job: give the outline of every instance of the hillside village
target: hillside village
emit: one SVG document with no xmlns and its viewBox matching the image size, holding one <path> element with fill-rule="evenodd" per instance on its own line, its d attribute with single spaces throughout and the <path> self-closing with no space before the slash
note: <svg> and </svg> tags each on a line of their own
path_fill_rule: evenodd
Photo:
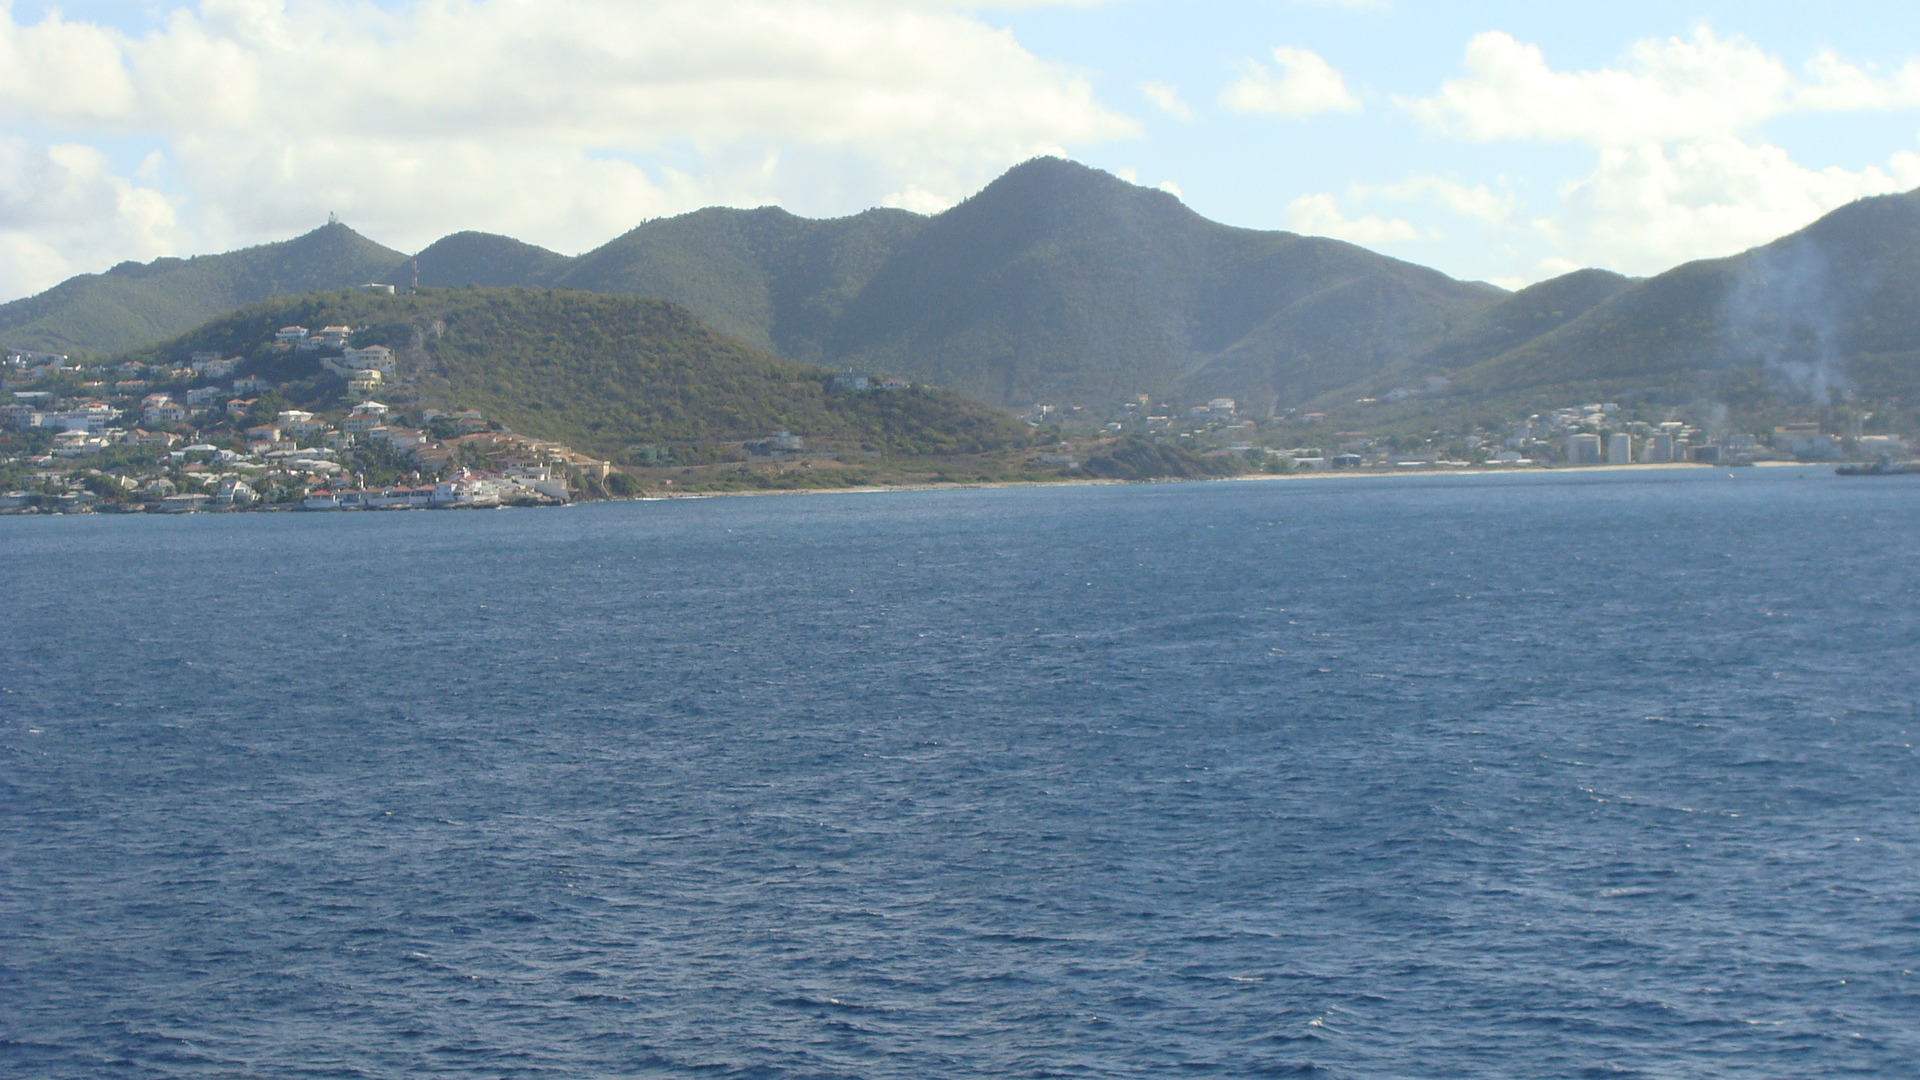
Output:
<svg viewBox="0 0 1920 1080">
<path fill-rule="evenodd" d="M 1217 398 L 1181 409 L 1142 396 L 1103 418 L 1084 416 L 1084 410 L 1038 405 L 1026 413 L 1030 422 L 1058 425 L 1065 434 L 1137 435 L 1182 446 L 1205 456 L 1245 458 L 1249 467 L 1266 471 L 1522 468 L 1692 464 L 1712 466 L 1802 462 L 1905 461 L 1914 451 L 1900 434 L 1866 432 L 1873 413 L 1861 410 L 1831 410 L 1838 424 L 1812 420 L 1777 425 L 1758 432 L 1742 430 L 1711 412 L 1704 418 L 1673 419 L 1676 410 L 1604 402 L 1565 406 L 1504 422 L 1419 434 L 1396 430 L 1404 424 L 1387 424 L 1389 431 L 1335 430 L 1328 413 L 1284 411 L 1269 417 L 1248 416 L 1233 398 Z M 1315 441 L 1305 445 L 1288 445 L 1303 438 Z"/>
<path fill-rule="evenodd" d="M 123 363 L 112 366 L 77 364 L 58 354 L 8 350 L 4 362 L 9 401 L 0 407 L 0 427 L 25 444 L 9 463 L 26 467 L 29 486 L 0 493 L 0 510 L 48 509 L 178 513 L 220 509 L 466 508 L 563 504 L 581 495 L 606 494 L 611 467 L 563 444 L 514 434 L 475 410 L 396 409 L 375 396 L 396 372 L 393 351 L 382 345 L 352 346 L 353 327 L 287 327 L 275 332 L 271 351 L 313 355 L 342 384 L 336 409 L 321 412 L 289 407 L 271 379 L 236 374 L 244 359 L 197 352 L 183 365 Z"/>
</svg>

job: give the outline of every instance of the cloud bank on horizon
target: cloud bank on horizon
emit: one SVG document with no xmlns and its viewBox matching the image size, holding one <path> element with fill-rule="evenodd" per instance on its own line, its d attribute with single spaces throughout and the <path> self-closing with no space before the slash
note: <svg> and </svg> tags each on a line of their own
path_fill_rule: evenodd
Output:
<svg viewBox="0 0 1920 1080">
<path fill-rule="evenodd" d="M 1865 139 L 1848 160 L 1805 162 L 1767 132 L 1795 119 L 1898 115 L 1920 109 L 1920 60 L 1873 65 L 1821 47 L 1791 61 L 1749 39 L 1708 28 L 1622 38 L 1605 64 L 1556 63 L 1547 47 L 1462 11 L 1452 38 L 1418 30 L 1429 64 L 1369 65 L 1365 33 L 1389 34 L 1407 16 L 1383 1 L 1221 5 L 1219 18 L 1156 0 L 1120 5 L 1078 0 L 464 0 L 207 0 L 154 13 L 146 5 L 94 3 L 85 15 L 0 0 L 0 298 L 14 298 L 123 260 L 212 251 L 296 235 L 334 213 L 381 242 L 411 250 L 461 228 L 504 233 L 571 253 L 602 243 L 646 219 L 712 205 L 779 205 L 821 216 L 888 204 L 928 213 L 953 204 L 1014 163 L 1057 152 L 1183 193 L 1209 216 L 1248 227 L 1284 227 L 1351 240 L 1457 274 L 1517 285 L 1588 264 L 1639 274 L 1769 241 L 1856 197 L 1920 187 L 1920 145 Z M 1155 37 L 1160 17 L 1175 47 L 1146 52 L 1110 44 Z M 1266 141 L 1272 160 L 1245 156 Z M 1315 154 L 1279 154 L 1304 142 Z"/>
</svg>

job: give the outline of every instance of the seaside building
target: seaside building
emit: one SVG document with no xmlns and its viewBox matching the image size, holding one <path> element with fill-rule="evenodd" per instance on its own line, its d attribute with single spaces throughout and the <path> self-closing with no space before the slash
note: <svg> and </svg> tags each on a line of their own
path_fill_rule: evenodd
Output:
<svg viewBox="0 0 1920 1080">
<path fill-rule="evenodd" d="M 1671 463 L 1674 459 L 1674 437 L 1666 432 L 1647 436 L 1643 442 L 1642 459 L 1643 463 Z"/>
<path fill-rule="evenodd" d="M 1587 466 L 1601 464 L 1601 438 L 1596 434 L 1573 434 L 1568 437 L 1567 446 L 1567 464 L 1574 466 Z"/>
<path fill-rule="evenodd" d="M 1624 433 L 1613 433 L 1608 437 L 1606 445 L 1606 462 L 1610 465 L 1624 465 L 1632 463 L 1631 442 L 1631 435 Z"/>
<path fill-rule="evenodd" d="M 1773 440 L 1775 449 L 1803 458 L 1829 459 L 1837 456 L 1837 443 L 1833 437 L 1824 433 L 1820 423 L 1794 423 L 1776 427 Z"/>
</svg>

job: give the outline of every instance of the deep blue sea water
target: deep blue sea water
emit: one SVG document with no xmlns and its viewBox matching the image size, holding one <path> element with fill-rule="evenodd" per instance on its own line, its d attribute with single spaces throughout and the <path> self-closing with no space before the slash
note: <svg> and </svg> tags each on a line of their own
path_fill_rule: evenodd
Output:
<svg viewBox="0 0 1920 1080">
<path fill-rule="evenodd" d="M 0 1075 L 25 1078 L 1019 1077 L 1656 1078 L 1920 1077 L 1920 482 L 1806 468 L 1022 489 L 601 504 L 556 511 L 0 519 Z"/>
</svg>

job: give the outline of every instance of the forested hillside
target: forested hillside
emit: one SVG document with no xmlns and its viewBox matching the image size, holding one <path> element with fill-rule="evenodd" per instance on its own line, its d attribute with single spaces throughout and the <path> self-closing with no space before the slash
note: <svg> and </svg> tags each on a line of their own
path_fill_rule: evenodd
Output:
<svg viewBox="0 0 1920 1080">
<path fill-rule="evenodd" d="M 396 350 L 400 371 L 385 397 L 410 408 L 477 409 L 525 434 L 552 439 L 618 459 L 637 443 L 691 447 L 764 437 L 777 429 L 895 456 L 980 453 L 1022 445 L 1027 426 L 949 391 L 933 389 L 846 391 L 832 388 L 830 371 L 778 359 L 707 327 L 684 309 L 666 301 L 544 289 L 425 289 L 417 295 L 387 296 L 344 290 L 252 304 L 169 342 L 129 355 L 145 362 L 177 360 L 203 350 L 246 357 L 242 372 L 261 374 L 277 382 L 326 381 L 318 357 L 271 349 L 273 331 L 284 324 L 353 326 L 355 345 L 384 344 Z"/>
</svg>

